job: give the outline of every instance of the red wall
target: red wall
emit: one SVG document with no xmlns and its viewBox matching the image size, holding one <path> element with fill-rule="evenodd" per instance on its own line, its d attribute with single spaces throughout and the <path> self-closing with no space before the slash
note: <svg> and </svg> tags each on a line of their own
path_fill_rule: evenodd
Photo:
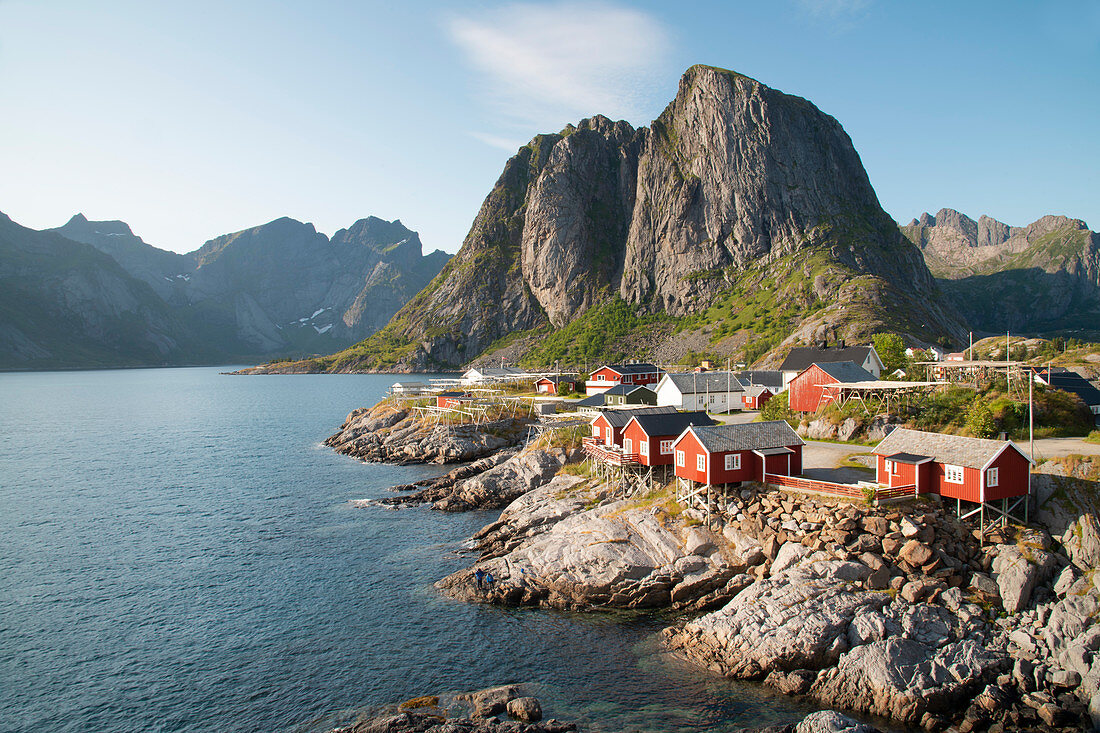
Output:
<svg viewBox="0 0 1100 733">
<path fill-rule="evenodd" d="M 826 389 L 825 385 L 838 383 L 836 379 L 826 373 L 815 364 L 791 380 L 789 387 L 789 405 L 792 410 L 804 412 L 816 412 L 823 403 L 823 395 L 830 395 L 835 397 L 835 391 Z"/>
<path fill-rule="evenodd" d="M 985 496 L 987 501 L 1024 495 L 1028 494 L 1028 480 L 1030 469 L 1030 465 L 1027 458 L 1010 446 L 1001 453 L 990 466 L 999 468 L 999 481 L 997 487 L 987 487 Z"/>
<path fill-rule="evenodd" d="M 642 464 L 651 466 L 664 465 L 672 465 L 674 462 L 675 452 L 665 455 L 660 454 L 660 441 L 665 440 L 675 440 L 679 435 L 653 436 L 647 436 L 637 422 L 631 422 L 623 431 L 623 441 L 628 438 L 632 440 L 632 452 L 639 454 L 639 459 Z M 640 446 L 641 441 L 649 441 L 649 451 L 648 455 L 641 453 Z"/>
<path fill-rule="evenodd" d="M 743 395 L 743 405 L 745 409 L 761 409 L 773 395 L 770 391 L 763 391 L 755 396 Z"/>
<path fill-rule="evenodd" d="M 607 445 L 607 431 L 611 429 L 613 437 L 613 444 L 622 447 L 623 437 L 621 429 L 613 429 L 610 424 L 603 415 L 599 415 L 592 423 L 593 427 L 599 426 L 600 430 L 599 439 L 601 444 Z M 595 430 L 592 434 L 595 435 Z"/>
<path fill-rule="evenodd" d="M 750 450 L 739 451 L 741 458 L 741 469 L 725 471 L 725 457 L 728 452 L 717 452 L 708 456 L 710 470 L 708 479 L 713 485 L 743 481 L 762 481 L 763 459 Z M 697 469 L 697 457 L 705 451 L 691 432 L 686 432 L 674 447 L 673 459 L 677 450 L 683 450 L 685 454 L 685 466 L 675 466 L 675 474 L 682 478 L 707 484 L 708 478 L 707 473 Z M 801 445 L 790 446 L 793 453 L 790 457 L 790 475 L 800 475 L 802 471 Z M 787 454 L 771 457 L 770 472 L 787 474 Z"/>
</svg>

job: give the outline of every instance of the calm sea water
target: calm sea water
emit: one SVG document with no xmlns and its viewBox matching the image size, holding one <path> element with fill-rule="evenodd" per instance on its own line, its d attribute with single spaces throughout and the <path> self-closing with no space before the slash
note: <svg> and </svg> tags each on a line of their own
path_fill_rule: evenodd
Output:
<svg viewBox="0 0 1100 733">
<path fill-rule="evenodd" d="M 374 375 L 230 377 L 210 368 L 20 374 L 0 374 L 0 731 L 321 731 L 361 709 L 422 695 L 513 682 L 534 684 L 547 714 L 581 722 L 587 730 L 712 730 L 796 719 L 809 709 L 757 686 L 727 682 L 671 662 L 659 653 L 653 634 L 663 625 L 655 618 L 508 610 L 462 604 L 439 597 L 431 583 L 471 560 L 458 554 L 465 540 L 496 513 L 444 514 L 423 509 L 351 508 L 349 499 L 387 496 L 389 486 L 440 473 L 439 467 L 366 466 L 321 446 L 352 408 L 377 402 L 394 378 Z"/>
</svg>

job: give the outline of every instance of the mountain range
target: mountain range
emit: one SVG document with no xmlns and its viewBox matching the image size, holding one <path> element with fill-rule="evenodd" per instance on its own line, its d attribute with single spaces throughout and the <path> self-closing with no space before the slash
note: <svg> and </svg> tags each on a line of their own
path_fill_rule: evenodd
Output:
<svg viewBox="0 0 1100 733">
<path fill-rule="evenodd" d="M 419 236 L 401 224 L 369 216 L 327 238 L 310 225 L 287 218 L 213 239 L 189 254 L 177 254 L 148 245 L 121 221 L 90 221 L 79 214 L 57 229 L 34 231 L 0 217 L 0 369 L 217 363 L 333 351 L 372 334 L 438 273 L 450 256 L 438 250 L 424 257 Z"/>
<path fill-rule="evenodd" d="M 368 217 L 328 238 L 309 225 L 287 218 L 214 239 L 184 256 L 143 243 L 123 222 L 91 222 L 79 215 L 55 230 L 34 232 L 3 219 L 0 229 L 0 367 L 183 363 L 328 353 L 294 362 L 282 358 L 258 371 L 419 371 L 506 360 L 532 366 L 581 367 L 603 359 L 642 358 L 664 362 L 707 357 L 774 364 L 790 346 L 826 338 L 858 343 L 881 331 L 894 331 L 917 343 L 962 344 L 968 332 L 1092 329 L 1100 320 L 1100 237 L 1079 220 L 1049 215 L 1025 227 L 1011 227 L 983 215 L 977 222 L 949 208 L 900 226 L 883 210 L 852 142 L 838 122 L 811 103 L 732 71 L 696 65 L 683 74 L 674 100 L 650 126 L 638 128 L 597 115 L 555 133 L 538 135 L 508 160 L 454 258 L 438 251 L 424 257 L 418 235 L 399 223 Z"/>
<path fill-rule="evenodd" d="M 1021 331 L 1057 331 L 1100 327 L 1100 234 L 1090 231 L 1084 221 L 1060 216 L 1045 216 L 1025 227 L 1012 227 L 984 215 L 977 222 L 953 209 L 941 209 L 935 216 L 925 213 L 902 228 L 903 234 L 922 250 L 926 262 L 941 287 L 974 330 L 990 332 Z"/>
</svg>

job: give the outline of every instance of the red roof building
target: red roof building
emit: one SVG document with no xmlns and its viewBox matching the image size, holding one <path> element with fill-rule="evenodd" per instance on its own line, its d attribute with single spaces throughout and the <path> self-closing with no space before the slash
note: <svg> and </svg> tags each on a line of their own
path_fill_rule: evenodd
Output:
<svg viewBox="0 0 1100 733">
<path fill-rule="evenodd" d="M 654 406 L 615 410 L 604 410 L 591 422 L 592 436 L 605 446 L 612 446 L 623 447 L 623 431 L 632 417 L 650 414 L 675 414 L 675 408 Z"/>
</svg>

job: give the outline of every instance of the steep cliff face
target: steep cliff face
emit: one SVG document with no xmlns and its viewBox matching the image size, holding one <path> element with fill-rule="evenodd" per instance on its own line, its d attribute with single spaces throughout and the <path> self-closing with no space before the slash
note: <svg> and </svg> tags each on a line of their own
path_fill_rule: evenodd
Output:
<svg viewBox="0 0 1100 733">
<path fill-rule="evenodd" d="M 696 65 L 683 76 L 675 99 L 650 127 L 639 129 L 597 115 L 554 135 L 539 135 L 512 158 L 479 212 L 458 256 L 379 335 L 326 362 L 326 369 L 456 366 L 476 357 L 497 340 L 514 332 L 570 324 L 596 306 L 620 297 L 639 314 L 662 313 L 674 318 L 699 314 L 732 291 L 747 296 L 781 286 L 803 292 L 803 278 L 814 286 L 804 297 L 807 312 L 799 312 L 795 299 L 785 305 L 781 335 L 804 334 L 827 321 L 856 339 L 887 323 L 930 340 L 962 331 L 953 313 L 940 307 L 938 290 L 920 255 L 881 208 L 851 141 L 837 122 L 805 100 L 782 93 L 733 72 Z"/>
<path fill-rule="evenodd" d="M 954 210 L 942 209 L 934 216 L 926 213 L 901 229 L 922 251 L 930 269 L 973 327 L 988 331 L 1095 328 L 1100 321 L 1100 235 L 1089 230 L 1083 221 L 1060 216 L 1045 216 L 1025 227 L 1012 227 L 984 215 L 977 222 Z"/>
</svg>

